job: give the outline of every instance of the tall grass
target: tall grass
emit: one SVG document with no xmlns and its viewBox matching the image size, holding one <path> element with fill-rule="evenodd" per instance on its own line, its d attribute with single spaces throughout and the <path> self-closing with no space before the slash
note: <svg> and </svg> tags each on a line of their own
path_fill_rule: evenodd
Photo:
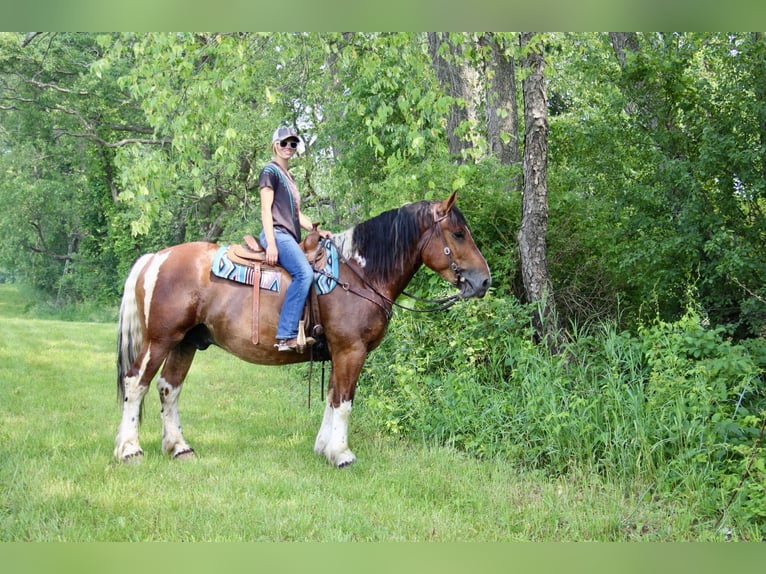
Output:
<svg viewBox="0 0 766 574">
<path fill-rule="evenodd" d="M 500 458 L 553 477 L 576 473 L 596 475 L 633 493 L 642 488 L 656 497 L 683 500 L 693 508 L 702 524 L 716 525 L 724 509 L 728 512 L 725 527 L 745 538 L 761 539 L 766 531 L 766 495 L 762 487 L 766 476 L 766 448 L 756 441 L 766 408 L 763 384 L 764 340 L 734 345 L 721 330 L 708 329 L 693 310 L 674 324 L 661 322 L 641 328 L 636 334 L 618 331 L 612 323 L 572 329 L 563 353 L 554 356 L 532 343 L 527 309 L 505 299 L 489 299 L 434 319 L 404 317 L 396 323 L 387 344 L 406 351 L 395 363 L 373 356 L 370 367 L 375 375 L 369 414 L 394 434 L 423 437 L 438 444 L 448 444 L 482 458 Z M 754 454 L 755 462 L 732 507 L 725 506 Z M 423 342 L 420 331 L 426 327 L 431 335 Z"/>
<path fill-rule="evenodd" d="M 185 464 L 162 455 L 157 392 L 148 393 L 141 439 L 146 455 L 141 465 L 125 465 L 112 459 L 113 442 L 120 415 L 114 388 L 115 324 L 32 319 L 24 314 L 23 297 L 12 287 L 0 287 L 0 541 L 323 541 L 722 540 L 725 535 L 700 524 L 698 509 L 683 498 L 654 497 L 647 482 L 617 482 L 612 475 L 573 464 L 554 474 L 541 460 L 535 469 L 523 463 L 523 443 L 496 457 L 489 448 L 482 459 L 466 451 L 470 436 L 458 439 L 452 428 L 482 428 L 478 421 L 517 420 L 505 430 L 507 441 L 517 440 L 525 433 L 521 426 L 532 421 L 517 409 L 487 405 L 480 392 L 456 393 L 444 403 L 462 412 L 435 432 L 403 438 L 404 423 L 397 437 L 379 418 L 376 369 L 364 371 L 351 424 L 351 445 L 359 458 L 355 465 L 339 472 L 311 451 L 323 408 L 317 403 L 307 409 L 306 368 L 263 368 L 243 363 L 215 348 L 198 355 L 181 396 L 181 414 L 185 434 L 199 458 Z M 451 373 L 454 381 L 465 381 L 486 357 L 478 344 L 464 359 L 472 363 Z M 432 375 L 448 365 L 434 362 L 421 374 L 435 394 L 440 384 Z M 517 371 L 519 357 L 507 365 L 496 357 L 494 368 Z M 434 411 L 410 412 L 413 421 L 428 418 Z M 540 442 L 536 448 L 555 460 L 553 449 Z M 475 415 L 465 417 L 466 400 L 478 407 Z M 500 392 L 503 382 L 483 387 L 486 392 Z M 451 446 L 438 444 L 452 435 Z M 556 400 L 539 397 L 543 405 Z"/>
</svg>

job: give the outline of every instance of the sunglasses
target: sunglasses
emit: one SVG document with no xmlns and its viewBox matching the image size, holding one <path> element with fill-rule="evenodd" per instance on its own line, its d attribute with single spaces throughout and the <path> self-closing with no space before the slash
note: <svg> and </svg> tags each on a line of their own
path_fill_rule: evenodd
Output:
<svg viewBox="0 0 766 574">
<path fill-rule="evenodd" d="M 280 141 L 279 143 L 280 147 L 284 148 L 289 146 L 289 147 L 293 149 L 297 149 L 299 143 L 293 140 L 288 141 L 284 140 L 286 141 Z"/>
</svg>

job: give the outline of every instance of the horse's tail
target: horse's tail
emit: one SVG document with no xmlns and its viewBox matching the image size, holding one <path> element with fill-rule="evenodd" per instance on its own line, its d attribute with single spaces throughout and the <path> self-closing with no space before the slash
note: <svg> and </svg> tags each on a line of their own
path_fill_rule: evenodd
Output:
<svg viewBox="0 0 766 574">
<path fill-rule="evenodd" d="M 134 264 L 125 283 L 119 314 L 117 346 L 117 391 L 121 404 L 125 397 L 124 378 L 129 371 L 140 351 L 143 343 L 143 334 L 142 323 L 138 308 L 136 297 L 136 286 L 139 275 L 153 254 L 149 253 L 140 257 Z"/>
</svg>

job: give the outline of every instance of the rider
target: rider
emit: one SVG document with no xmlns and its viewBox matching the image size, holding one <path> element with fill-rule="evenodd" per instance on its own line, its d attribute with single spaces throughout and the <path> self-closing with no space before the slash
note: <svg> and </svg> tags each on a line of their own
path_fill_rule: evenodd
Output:
<svg viewBox="0 0 766 574">
<path fill-rule="evenodd" d="M 296 153 L 301 140 L 293 127 L 280 126 L 274 133 L 272 139 L 272 159 L 261 171 L 259 177 L 262 229 L 259 240 L 266 251 L 266 262 L 271 265 L 279 264 L 291 275 L 292 280 L 286 292 L 277 330 L 275 347 L 279 352 L 296 350 L 298 326 L 313 278 L 313 270 L 299 244 L 301 237 L 301 228 L 312 231 L 313 223 L 301 210 L 301 199 L 295 180 L 288 170 L 288 162 Z M 317 229 L 322 237 L 331 237 L 331 232 Z M 306 337 L 307 346 L 315 342 L 313 338 Z"/>
</svg>

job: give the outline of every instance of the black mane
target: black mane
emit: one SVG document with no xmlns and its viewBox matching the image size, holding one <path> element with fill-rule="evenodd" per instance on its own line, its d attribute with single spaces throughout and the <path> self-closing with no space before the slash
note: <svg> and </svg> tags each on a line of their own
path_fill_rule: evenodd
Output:
<svg viewBox="0 0 766 574">
<path fill-rule="evenodd" d="M 421 230 L 431 227 L 433 223 L 432 205 L 435 203 L 427 200 L 405 205 L 399 208 L 387 211 L 359 224 L 352 229 L 352 251 L 364 259 L 365 273 L 369 279 L 384 282 L 389 282 L 402 271 L 404 265 L 416 247 L 422 233 Z M 453 207 L 449 214 L 450 221 L 465 225 L 465 219 L 457 208 Z"/>
</svg>

